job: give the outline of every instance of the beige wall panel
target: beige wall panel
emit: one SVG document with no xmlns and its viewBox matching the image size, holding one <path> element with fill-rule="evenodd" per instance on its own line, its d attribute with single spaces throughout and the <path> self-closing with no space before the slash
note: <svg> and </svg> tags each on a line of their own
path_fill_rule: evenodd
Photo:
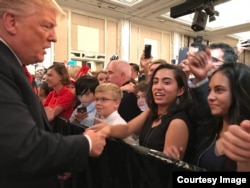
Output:
<svg viewBox="0 0 250 188">
<path fill-rule="evenodd" d="M 171 56 L 170 58 L 171 54 L 170 56 L 171 48 L 171 34 L 163 33 L 162 48 L 162 49 L 160 57 L 165 60 L 169 63 L 171 63 Z"/>
<path fill-rule="evenodd" d="M 75 13 L 72 13 L 72 24 L 77 25 L 81 25 L 88 26 L 89 23 L 88 16 L 83 15 Z"/>
<path fill-rule="evenodd" d="M 214 41 L 212 41 L 216 43 L 220 42 L 225 43 L 229 45 L 234 48 L 236 48 L 236 47 L 238 40 L 236 40 L 232 38 L 223 38 L 223 40 Z"/>
<path fill-rule="evenodd" d="M 96 71 L 98 71 L 103 70 L 104 66 L 104 63 L 96 63 Z"/>
<path fill-rule="evenodd" d="M 244 56 L 246 56 L 242 53 L 238 58 L 239 63 L 240 62 L 243 62 L 244 64 Z"/>
<path fill-rule="evenodd" d="M 78 44 L 77 39 L 77 25 L 76 24 L 72 24 L 71 27 L 71 34 L 72 32 L 71 39 L 71 43 L 72 47 L 71 45 L 72 50 L 77 50 L 78 46 L 77 48 Z"/>
<path fill-rule="evenodd" d="M 100 19 L 87 16 L 74 13 L 72 15 L 72 42 L 72 49 L 74 50 L 78 50 L 77 48 L 78 44 L 77 33 L 77 27 L 78 25 L 95 28 L 99 30 L 99 53 L 103 53 L 105 52 L 104 39 L 104 28 L 105 23 L 104 19 Z M 91 38 L 90 36 L 89 40 L 90 44 L 92 42 Z M 82 34 L 90 35 L 91 34 L 85 33 Z M 88 45 L 87 43 L 86 45 Z"/>
<path fill-rule="evenodd" d="M 55 30 L 56 30 L 57 36 L 58 41 L 54 44 L 54 61 L 61 62 L 65 61 L 64 60 L 68 61 L 68 24 L 67 26 L 68 21 L 68 17 L 67 17 L 63 19 L 58 21 L 58 25 Z M 66 11 L 66 16 L 68 15 Z"/>
<path fill-rule="evenodd" d="M 246 64 L 250 65 L 250 51 L 248 50 L 246 50 L 243 55 L 244 55 L 244 60 L 242 61 Z"/>
<path fill-rule="evenodd" d="M 107 57 L 105 58 L 108 59 L 111 55 L 116 54 L 118 54 L 118 26 L 117 22 L 108 21 L 107 24 L 107 31 L 106 36 L 107 36 L 106 53 Z"/>
<path fill-rule="evenodd" d="M 139 35 L 139 27 L 135 25 L 132 25 L 131 23 L 131 31 L 130 48 L 130 62 L 131 62 L 135 63 L 140 64 L 140 57 L 142 52 L 143 51 L 138 49 L 139 44 L 138 46 L 140 40 Z"/>
<path fill-rule="evenodd" d="M 87 26 L 91 27 L 96 28 L 99 30 L 99 53 L 105 53 L 105 47 L 104 43 L 105 41 L 105 37 L 103 36 L 105 36 L 104 32 L 105 28 L 105 20 L 103 19 L 101 19 L 89 17 L 89 25 Z"/>
<path fill-rule="evenodd" d="M 145 39 L 153 40 L 157 41 L 157 53 L 155 59 L 157 58 L 161 58 L 166 60 L 170 63 L 171 41 L 171 33 L 163 33 L 163 31 L 154 30 L 154 29 L 141 26 L 135 24 L 131 24 L 131 33 L 130 52 L 130 59 L 135 63 L 139 64 L 140 56 L 144 49 L 144 43 Z M 154 50 L 153 48 L 152 51 Z"/>
<path fill-rule="evenodd" d="M 140 31 L 141 37 L 142 38 L 149 38 L 151 39 L 160 41 L 161 39 L 161 32 L 157 32 L 157 31 L 150 30 L 150 28 L 147 28 L 141 27 Z"/>
<path fill-rule="evenodd" d="M 180 46 L 183 47 L 188 47 L 190 42 L 187 36 L 184 36 L 184 46 Z"/>
<path fill-rule="evenodd" d="M 105 22 L 104 24 L 104 19 L 95 18 L 91 17 L 89 17 L 89 22 L 88 26 L 91 27 L 98 28 L 100 30 L 104 30 Z"/>
<path fill-rule="evenodd" d="M 142 52 L 144 48 L 144 41 L 145 39 L 149 39 L 157 41 L 157 53 L 156 55 L 152 54 L 153 58 L 156 59 L 161 58 L 161 54 L 162 40 L 162 33 L 158 31 L 155 31 L 150 28 L 141 27 L 140 30 L 140 48 Z M 153 46 L 152 47 L 152 51 L 154 51 Z"/>
</svg>

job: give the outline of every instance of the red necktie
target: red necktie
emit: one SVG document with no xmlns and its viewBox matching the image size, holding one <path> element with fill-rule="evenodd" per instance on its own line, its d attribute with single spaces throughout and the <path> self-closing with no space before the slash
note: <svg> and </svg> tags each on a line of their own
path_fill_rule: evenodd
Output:
<svg viewBox="0 0 250 188">
<path fill-rule="evenodd" d="M 32 75 L 30 74 L 26 66 L 23 65 L 22 68 L 28 79 L 28 80 L 31 84 L 35 93 L 36 95 L 37 93 L 37 88 Z"/>
</svg>

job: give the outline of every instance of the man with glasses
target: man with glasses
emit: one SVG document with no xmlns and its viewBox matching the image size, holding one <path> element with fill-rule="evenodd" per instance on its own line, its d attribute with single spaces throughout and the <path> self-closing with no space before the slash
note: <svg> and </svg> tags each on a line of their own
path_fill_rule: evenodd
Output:
<svg viewBox="0 0 250 188">
<path fill-rule="evenodd" d="M 191 72 L 194 76 L 195 77 L 195 81 L 191 87 L 197 87 L 203 84 L 208 82 L 208 76 L 221 65 L 225 63 L 236 63 L 238 59 L 238 56 L 232 47 L 225 43 L 213 43 L 209 45 L 207 49 L 201 50 L 198 52 L 193 53 L 188 51 L 187 56 L 188 64 Z"/>
<path fill-rule="evenodd" d="M 238 56 L 232 47 L 225 43 L 212 43 L 205 49 L 201 51 L 194 53 L 187 53 L 187 60 L 190 71 L 195 77 L 195 81 L 190 87 L 190 91 L 192 95 L 193 101 L 193 105 L 191 111 L 191 118 L 195 121 L 197 126 L 196 129 L 196 142 L 198 145 L 194 146 L 194 154 L 198 147 L 200 142 L 201 144 L 206 137 L 206 130 L 212 127 L 209 123 L 212 117 L 209 106 L 207 101 L 207 97 L 209 93 L 208 86 L 209 76 L 220 66 L 225 63 L 237 63 Z"/>
<path fill-rule="evenodd" d="M 212 73 L 215 70 L 221 65 L 225 63 L 237 63 L 238 56 L 232 47 L 225 43 L 211 43 L 206 49 L 206 46 L 202 44 L 198 43 L 199 44 L 195 43 L 191 45 L 187 54 L 187 58 L 185 61 L 185 65 L 187 65 L 189 69 L 189 74 L 192 74 L 193 78 L 191 83 L 189 83 L 190 90 L 193 95 L 194 103 L 194 119 L 200 118 L 203 122 L 203 117 L 207 118 L 206 114 L 210 114 L 210 110 L 207 103 L 208 89 L 208 78 Z"/>
<path fill-rule="evenodd" d="M 238 56 L 232 47 L 225 43 L 213 43 L 208 46 L 209 50 L 210 49 L 213 66 L 212 70 L 214 70 L 218 68 L 221 65 L 225 63 L 233 63 L 237 62 L 238 58 Z"/>
</svg>

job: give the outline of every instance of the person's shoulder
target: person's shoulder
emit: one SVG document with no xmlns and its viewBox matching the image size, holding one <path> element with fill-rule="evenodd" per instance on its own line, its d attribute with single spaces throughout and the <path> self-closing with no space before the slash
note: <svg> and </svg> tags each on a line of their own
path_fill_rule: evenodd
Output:
<svg viewBox="0 0 250 188">
<path fill-rule="evenodd" d="M 124 104 L 126 105 L 130 104 L 131 107 L 131 104 L 134 104 L 134 106 L 137 106 L 137 99 L 136 95 L 132 92 L 131 93 L 127 92 L 123 93 L 123 96 L 121 100 L 122 103 L 126 103 Z M 138 108 L 139 110 L 139 107 Z"/>
<path fill-rule="evenodd" d="M 189 115 L 187 111 L 183 110 L 179 111 L 178 111 L 174 113 L 169 116 L 168 117 L 172 119 L 181 119 L 188 123 L 191 122 L 190 116 Z"/>
<path fill-rule="evenodd" d="M 74 94 L 65 86 L 61 89 L 60 93 L 66 95 L 75 97 L 74 96 Z"/>
<path fill-rule="evenodd" d="M 124 97 L 128 98 L 132 98 L 136 97 L 135 93 L 133 92 L 131 92 L 123 91 L 123 99 Z"/>
<path fill-rule="evenodd" d="M 176 111 L 176 112 L 171 115 L 173 116 L 188 116 L 188 112 L 185 110 L 178 110 L 180 111 Z"/>
<path fill-rule="evenodd" d="M 51 90 L 53 91 L 50 91 L 46 98 L 49 98 L 55 95 L 55 90 Z"/>
</svg>

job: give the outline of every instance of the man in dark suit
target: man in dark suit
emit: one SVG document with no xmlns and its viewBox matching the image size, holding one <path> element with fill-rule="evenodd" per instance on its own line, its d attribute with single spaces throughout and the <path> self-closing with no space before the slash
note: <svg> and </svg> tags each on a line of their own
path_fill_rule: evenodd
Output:
<svg viewBox="0 0 250 188">
<path fill-rule="evenodd" d="M 73 170 L 84 169 L 88 162 L 88 156 L 99 156 L 104 148 L 105 142 L 105 137 L 98 133 L 91 131 L 87 131 L 82 135 L 66 136 L 50 133 L 49 124 L 43 109 L 26 75 L 21 67 L 43 61 L 46 48 L 50 47 L 52 42 L 57 40 L 55 31 L 56 21 L 56 17 L 63 14 L 62 9 L 52 0 L 32 0 L 26 1 L 16 0 L 9 4 L 9 0 L 0 0 L 0 8 L 0 83 L 1 87 L 0 94 L 0 149 L 1 153 L 0 158 L 0 187 L 6 188 L 19 187 L 32 188 L 37 187 L 48 188 L 57 187 L 57 175 L 61 173 Z"/>
</svg>

